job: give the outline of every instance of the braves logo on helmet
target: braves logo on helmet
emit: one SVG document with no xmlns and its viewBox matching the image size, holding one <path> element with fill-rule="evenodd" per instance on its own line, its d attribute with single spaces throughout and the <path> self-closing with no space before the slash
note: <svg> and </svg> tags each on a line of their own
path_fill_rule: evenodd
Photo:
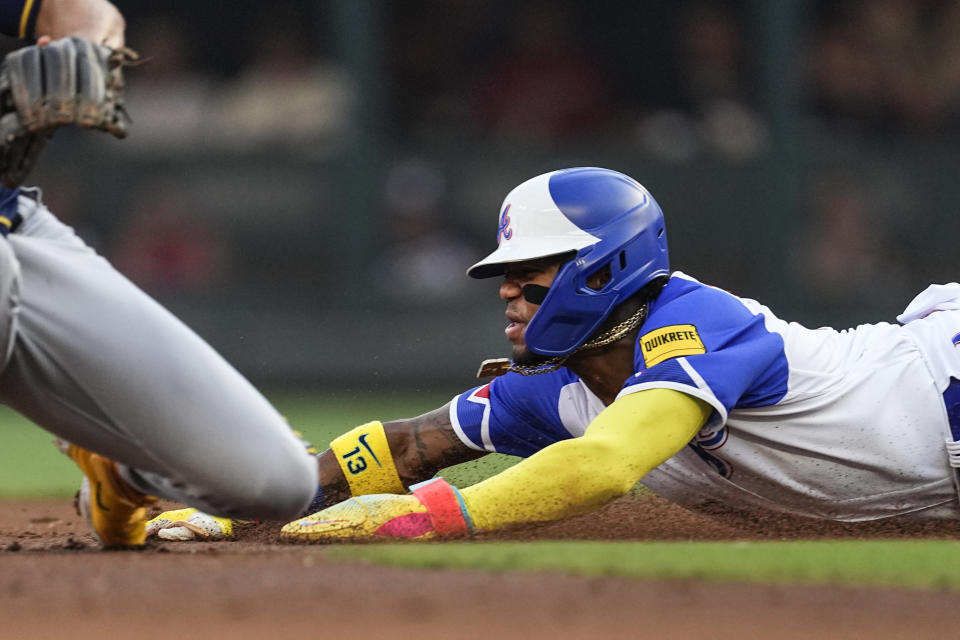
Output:
<svg viewBox="0 0 960 640">
<path fill-rule="evenodd" d="M 512 229 L 510 228 L 511 220 L 509 215 L 508 215 L 511 205 L 507 204 L 500 216 L 500 218 L 497 239 L 498 246 L 503 240 L 508 240 L 512 237 L 513 233 Z"/>
</svg>

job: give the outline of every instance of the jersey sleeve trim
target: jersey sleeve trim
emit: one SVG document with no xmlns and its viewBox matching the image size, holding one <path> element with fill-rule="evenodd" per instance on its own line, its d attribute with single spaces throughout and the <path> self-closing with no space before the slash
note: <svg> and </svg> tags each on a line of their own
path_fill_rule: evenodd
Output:
<svg viewBox="0 0 960 640">
<path fill-rule="evenodd" d="M 726 424 L 728 414 L 725 407 L 716 396 L 699 373 L 690 365 L 686 358 L 682 357 L 675 360 L 691 379 L 696 386 L 671 381 L 657 380 L 635 384 L 623 388 L 617 396 L 618 398 L 632 393 L 649 389 L 672 389 L 700 399 L 711 405 L 716 412 L 716 417 L 708 421 L 708 426 L 715 423 Z"/>
<path fill-rule="evenodd" d="M 458 404 L 464 395 L 456 395 L 450 403 L 449 413 L 450 421 L 455 433 L 466 446 L 472 449 L 480 451 L 487 451 L 488 449 L 473 442 L 467 435 L 460 422 L 458 414 Z M 486 410 L 484 418 L 483 433 L 485 433 L 486 438 L 489 439 L 489 428 L 488 424 L 489 410 Z"/>
<path fill-rule="evenodd" d="M 18 32 L 18 37 L 23 38 L 31 38 L 35 37 L 35 26 L 41 3 L 41 0 L 26 0 L 22 12 Z"/>
</svg>

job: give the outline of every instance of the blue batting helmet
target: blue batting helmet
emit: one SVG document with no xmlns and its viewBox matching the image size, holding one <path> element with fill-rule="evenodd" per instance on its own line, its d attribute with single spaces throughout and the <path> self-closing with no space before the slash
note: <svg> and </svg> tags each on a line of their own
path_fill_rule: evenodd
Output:
<svg viewBox="0 0 960 640">
<path fill-rule="evenodd" d="M 574 252 L 574 257 L 560 268 L 544 300 L 526 328 L 525 341 L 529 350 L 544 356 L 567 356 L 585 343 L 615 308 L 657 277 L 669 275 L 669 261 L 663 214 L 658 204 L 646 189 L 630 177 L 608 169 L 585 167 L 560 170 L 538 176 L 519 185 L 508 194 L 501 208 L 498 235 L 498 249 L 468 269 L 467 274 L 475 279 L 503 275 L 505 264 Z M 587 285 L 588 277 L 609 265 L 611 278 L 597 291 Z"/>
</svg>

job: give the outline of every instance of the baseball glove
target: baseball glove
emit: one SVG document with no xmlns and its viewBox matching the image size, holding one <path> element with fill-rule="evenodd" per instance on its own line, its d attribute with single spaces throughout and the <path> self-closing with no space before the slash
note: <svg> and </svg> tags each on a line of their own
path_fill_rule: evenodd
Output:
<svg viewBox="0 0 960 640">
<path fill-rule="evenodd" d="M 123 68 L 138 60 L 138 54 L 128 49 L 114 49 L 77 37 L 69 37 L 41 46 L 35 45 L 22 48 L 8 54 L 0 66 L 0 183 L 9 188 L 20 186 L 33 167 L 46 143 L 57 128 L 67 125 L 106 131 L 119 138 L 125 137 L 129 121 L 123 105 L 124 91 Z"/>
</svg>

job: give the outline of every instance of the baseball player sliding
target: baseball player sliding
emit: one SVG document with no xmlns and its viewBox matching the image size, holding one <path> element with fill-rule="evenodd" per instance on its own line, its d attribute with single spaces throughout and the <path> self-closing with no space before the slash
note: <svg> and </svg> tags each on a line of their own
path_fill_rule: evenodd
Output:
<svg viewBox="0 0 960 640">
<path fill-rule="evenodd" d="M 362 425 L 337 438 L 319 457 L 321 487 L 315 505 L 328 507 L 283 526 L 282 537 L 308 540 L 422 538 L 465 535 L 521 523 L 548 521 L 593 510 L 630 490 L 639 481 L 663 497 L 691 508 L 709 502 L 839 521 L 866 521 L 898 516 L 935 519 L 960 517 L 954 471 L 960 457 L 960 284 L 933 285 L 914 299 L 895 324 L 880 323 L 847 330 L 811 329 L 779 319 L 768 307 L 705 284 L 670 267 L 663 213 L 650 193 L 630 177 L 607 169 L 575 168 L 538 175 L 509 192 L 498 214 L 498 249 L 468 270 L 470 277 L 499 277 L 513 360 L 485 363 L 480 373 L 497 377 L 454 398 L 448 405 L 414 419 Z M 476 485 L 458 489 L 433 475 L 440 469 L 478 457 L 490 451 L 525 457 L 516 465 Z M 216 537 L 228 532 L 231 523 L 188 510 L 160 515 L 148 528 L 164 538 Z"/>
<path fill-rule="evenodd" d="M 250 518 L 293 518 L 307 507 L 317 487 L 317 462 L 270 404 L 204 341 L 116 271 L 44 207 L 39 190 L 19 187 L 52 132 L 65 124 L 105 130 L 121 138 L 127 131 L 121 70 L 135 55 L 122 47 L 124 22 L 116 8 L 104 0 L 0 0 L 0 32 L 38 42 L 9 54 L 0 67 L 0 179 L 0 351 L 0 400 L 62 439 L 61 446 L 85 473 L 78 504 L 104 546 L 138 546 L 146 539 L 146 506 L 157 497 L 168 497 L 216 514 Z"/>
</svg>

